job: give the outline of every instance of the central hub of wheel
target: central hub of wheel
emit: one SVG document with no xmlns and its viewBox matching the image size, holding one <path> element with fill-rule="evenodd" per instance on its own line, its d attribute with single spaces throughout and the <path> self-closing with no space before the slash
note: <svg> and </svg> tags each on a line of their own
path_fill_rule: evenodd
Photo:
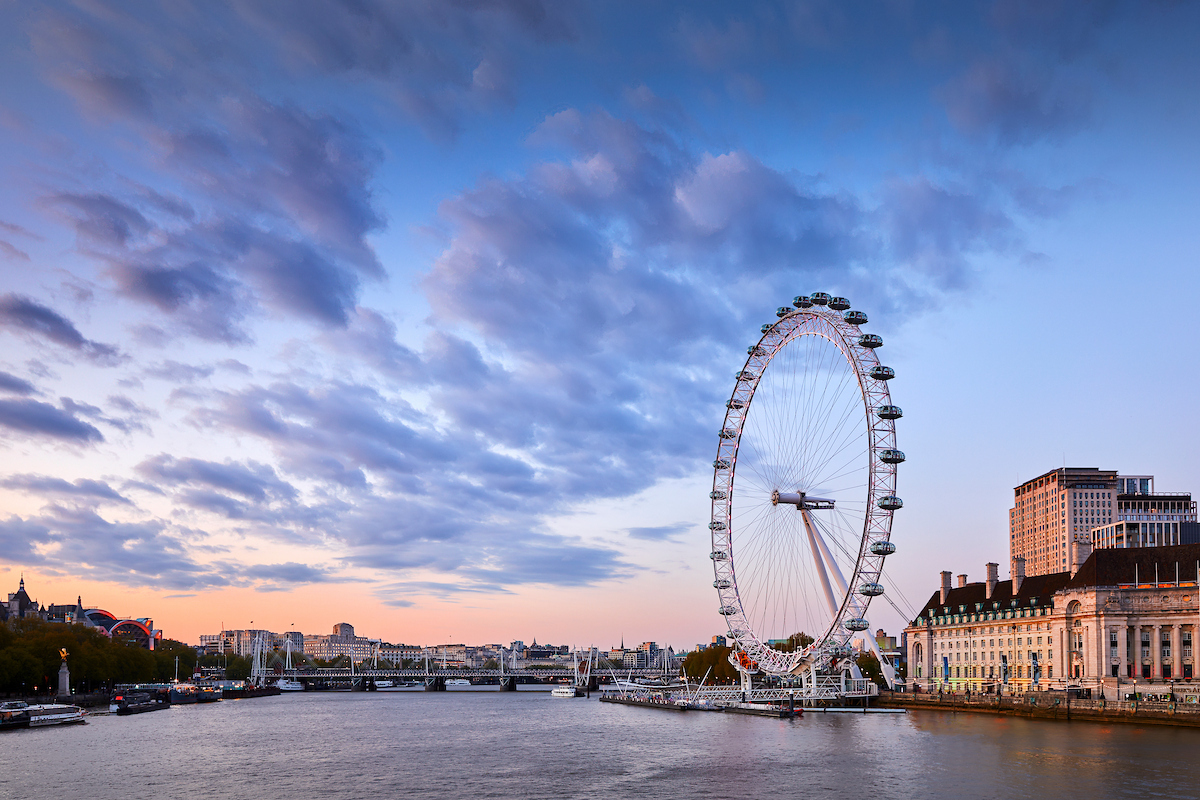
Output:
<svg viewBox="0 0 1200 800">
<path fill-rule="evenodd" d="M 776 506 L 780 504 L 792 505 L 798 509 L 830 509 L 835 507 L 835 501 L 827 498 L 810 497 L 804 492 L 781 492 L 775 489 L 771 495 L 771 504 Z"/>
</svg>

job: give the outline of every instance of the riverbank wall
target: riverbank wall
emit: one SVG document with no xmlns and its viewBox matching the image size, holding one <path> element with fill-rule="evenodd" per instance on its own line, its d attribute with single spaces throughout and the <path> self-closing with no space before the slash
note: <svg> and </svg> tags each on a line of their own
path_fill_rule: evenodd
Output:
<svg viewBox="0 0 1200 800">
<path fill-rule="evenodd" d="M 878 707 L 986 713 L 1040 719 L 1166 725 L 1200 728 L 1200 704 L 1175 702 L 1121 701 L 1101 699 L 1080 699 L 1063 692 L 1043 692 L 1013 696 L 918 693 L 896 693 L 881 691 L 878 700 Z"/>
</svg>

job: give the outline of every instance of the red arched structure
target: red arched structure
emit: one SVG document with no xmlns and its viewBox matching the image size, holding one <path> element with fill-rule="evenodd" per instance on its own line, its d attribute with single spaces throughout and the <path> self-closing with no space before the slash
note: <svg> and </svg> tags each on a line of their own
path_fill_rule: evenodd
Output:
<svg viewBox="0 0 1200 800">
<path fill-rule="evenodd" d="M 153 649 L 154 636 L 152 631 L 139 621 L 127 619 L 119 621 L 109 629 L 109 635 L 113 638 L 122 638 L 133 642 L 147 649 Z"/>
</svg>

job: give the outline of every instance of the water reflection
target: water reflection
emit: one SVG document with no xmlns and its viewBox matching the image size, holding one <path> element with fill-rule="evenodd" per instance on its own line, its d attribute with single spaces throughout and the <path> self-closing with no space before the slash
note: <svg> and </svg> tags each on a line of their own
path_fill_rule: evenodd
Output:
<svg viewBox="0 0 1200 800">
<path fill-rule="evenodd" d="M 1200 730 L 1040 721 L 963 713 L 916 711 L 906 715 L 810 714 L 793 721 L 693 712 L 677 714 L 522 692 L 513 694 L 423 693 L 356 694 L 316 693 L 184 707 L 126 718 L 102 717 L 70 729 L 11 733 L 0 735 L 0 797 L 113 800 L 144 797 L 275 798 L 282 796 L 337 798 L 398 797 L 625 797 L 649 794 L 662 798 L 845 797 L 849 796 L 951 798 L 1197 797 L 1191 764 Z"/>
</svg>

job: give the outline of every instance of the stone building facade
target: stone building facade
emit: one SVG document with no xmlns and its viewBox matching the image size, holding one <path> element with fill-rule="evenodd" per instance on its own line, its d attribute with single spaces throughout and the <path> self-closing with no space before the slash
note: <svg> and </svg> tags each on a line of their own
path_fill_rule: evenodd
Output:
<svg viewBox="0 0 1200 800">
<path fill-rule="evenodd" d="M 942 584 L 906 629 L 909 665 L 908 684 L 916 691 L 1020 692 L 1075 685 L 1111 688 L 1117 697 L 1118 686 L 1195 680 L 1197 673 L 1194 647 L 1200 618 L 1200 545 L 1094 550 L 1082 542 L 1072 546 L 1070 571 L 1025 577 L 1023 559 L 1013 558 L 1011 580 L 999 582 L 997 564 L 988 564 L 986 581 L 970 582 L 961 574 L 953 587 L 950 572 L 942 572 Z"/>
</svg>

